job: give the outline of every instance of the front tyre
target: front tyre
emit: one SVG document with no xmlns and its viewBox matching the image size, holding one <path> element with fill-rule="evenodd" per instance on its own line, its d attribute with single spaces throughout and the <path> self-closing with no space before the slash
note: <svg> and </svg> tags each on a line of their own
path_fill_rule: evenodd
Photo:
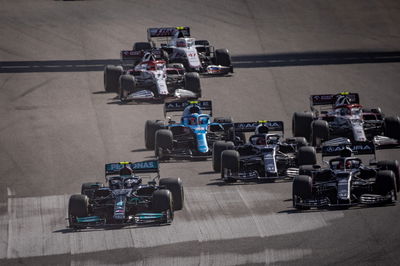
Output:
<svg viewBox="0 0 400 266">
<path fill-rule="evenodd" d="M 179 178 L 161 178 L 159 184 L 160 186 L 164 186 L 167 189 L 172 193 L 173 203 L 173 207 L 174 211 L 182 210 L 184 205 L 184 191 L 182 183 L 182 180 Z"/>
<path fill-rule="evenodd" d="M 232 183 L 236 182 L 236 179 L 230 177 L 225 175 L 225 170 L 229 176 L 229 174 L 233 175 L 237 175 L 240 167 L 239 154 L 236 150 L 226 150 L 222 152 L 221 157 L 221 177 L 224 181 L 228 183 Z"/>
</svg>

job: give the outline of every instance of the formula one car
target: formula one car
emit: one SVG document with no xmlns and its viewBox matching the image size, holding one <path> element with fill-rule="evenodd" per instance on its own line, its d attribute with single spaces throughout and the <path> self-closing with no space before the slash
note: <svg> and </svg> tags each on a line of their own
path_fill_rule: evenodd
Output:
<svg viewBox="0 0 400 266">
<path fill-rule="evenodd" d="M 159 47 L 168 53 L 170 63 L 180 63 L 184 65 L 186 70 L 190 72 L 195 71 L 203 74 L 220 75 L 225 75 L 233 72 L 233 68 L 230 55 L 228 49 L 215 49 L 212 45 L 211 47 L 208 40 L 196 40 L 190 36 L 190 27 L 168 27 L 166 28 L 149 28 L 147 31 L 148 42 L 146 47 Z"/>
<path fill-rule="evenodd" d="M 164 117 L 170 112 L 179 112 L 183 111 L 179 123 L 175 122 L 170 116 L 166 122 L 158 120 L 147 120 L 145 126 L 145 144 L 147 149 L 154 149 L 157 157 L 161 160 L 168 160 L 169 158 L 182 159 L 203 159 L 211 157 L 211 148 L 214 142 L 218 140 L 223 140 L 240 141 L 232 130 L 232 118 L 214 118 L 214 122 L 211 122 L 212 110 L 212 101 L 191 101 L 187 102 L 177 101 L 175 102 L 165 103 L 164 110 Z"/>
<path fill-rule="evenodd" d="M 235 123 L 234 126 L 235 131 L 248 132 L 255 132 L 255 134 L 249 137 L 249 142 L 245 144 L 235 146 L 234 143 L 218 141 L 214 143 L 213 154 L 213 169 L 218 172 L 221 172 L 221 179 L 227 182 L 236 182 L 237 180 L 248 181 L 252 181 L 256 180 L 263 181 L 272 181 L 278 178 L 290 177 L 297 174 L 297 167 L 301 165 L 316 164 L 316 156 L 315 149 L 308 145 L 307 141 L 302 137 L 283 139 L 284 131 L 284 125 L 282 121 L 257 121 L 259 122 Z M 282 133 L 268 133 L 271 131 L 277 131 Z"/>
<path fill-rule="evenodd" d="M 299 172 L 300 175 L 294 178 L 293 185 L 293 207 L 297 209 L 309 209 L 312 207 L 322 208 L 327 207 L 338 207 L 347 208 L 356 204 L 372 205 L 394 203 L 397 199 L 397 193 L 400 187 L 399 172 L 399 164 L 397 160 L 393 161 L 376 161 L 374 144 L 370 142 L 354 145 L 348 139 L 341 143 L 325 143 L 322 147 L 322 156 L 340 156 L 329 160 L 327 169 L 317 165 L 309 165 L 300 167 Z M 359 154 L 374 154 L 374 160 L 367 166 L 363 164 L 361 159 L 353 156 L 352 152 Z"/>
<path fill-rule="evenodd" d="M 122 66 L 106 66 L 104 72 L 104 84 L 106 92 L 117 92 L 121 102 L 147 100 L 163 100 L 167 98 L 173 98 L 177 99 L 181 98 L 194 99 L 201 97 L 201 87 L 198 73 L 186 73 L 182 64 L 167 64 L 166 57 L 168 56 L 163 50 L 157 49 L 153 49 L 145 51 L 121 51 Z"/>
<path fill-rule="evenodd" d="M 133 163 L 129 162 L 111 163 L 105 165 L 106 186 L 99 182 L 82 184 L 81 194 L 72 195 L 69 200 L 68 215 L 69 227 L 75 229 L 80 229 L 90 227 L 113 225 L 121 226 L 154 223 L 159 224 L 170 224 L 174 217 L 174 211 L 182 210 L 184 201 L 184 195 L 182 181 L 178 178 L 160 178 L 159 171 L 159 164 L 157 160 L 146 161 Z M 157 175 L 146 184 L 142 184 L 142 179 L 141 174 L 155 173 Z M 159 179 L 159 185 L 156 184 Z"/>
<path fill-rule="evenodd" d="M 330 140 L 339 137 L 349 138 L 354 143 L 359 143 L 369 141 L 373 141 L 377 148 L 381 148 L 397 146 L 400 144 L 400 121 L 399 117 L 385 117 L 379 108 L 364 108 L 360 105 L 359 94 L 343 92 L 336 94 L 311 95 L 310 102 L 311 112 L 307 112 L 303 113 L 299 112 L 294 113 L 292 123 L 293 136 L 300 137 L 304 137 L 310 140 L 314 146 L 320 147 L 323 141 Z M 320 110 L 316 110 L 315 106 L 321 106 Z"/>
</svg>

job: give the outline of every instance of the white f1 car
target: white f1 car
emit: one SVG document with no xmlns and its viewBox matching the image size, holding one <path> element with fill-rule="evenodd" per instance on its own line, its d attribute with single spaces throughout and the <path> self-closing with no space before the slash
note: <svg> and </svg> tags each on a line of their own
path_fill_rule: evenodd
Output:
<svg viewBox="0 0 400 266">
<path fill-rule="evenodd" d="M 196 40 L 190 36 L 190 27 L 168 27 L 166 28 L 150 28 L 147 30 L 148 38 L 148 47 L 159 47 L 168 53 L 169 58 L 169 62 L 184 64 L 186 71 L 195 71 L 203 74 L 220 75 L 225 75 L 233 72 L 230 55 L 228 49 L 216 49 L 206 40 Z M 142 43 L 143 46 L 146 43 Z"/>
<path fill-rule="evenodd" d="M 201 97 L 201 89 L 199 75 L 197 72 L 186 73 L 182 64 L 167 64 L 165 51 L 158 49 L 155 49 L 146 51 L 142 50 L 138 51 L 121 51 L 122 66 L 106 66 L 104 73 L 104 82 L 105 90 L 109 92 L 117 92 L 122 102 L 144 100 L 163 100 L 167 98 L 182 99 L 196 99 Z M 133 61 L 129 68 L 128 66 L 130 61 Z"/>
</svg>

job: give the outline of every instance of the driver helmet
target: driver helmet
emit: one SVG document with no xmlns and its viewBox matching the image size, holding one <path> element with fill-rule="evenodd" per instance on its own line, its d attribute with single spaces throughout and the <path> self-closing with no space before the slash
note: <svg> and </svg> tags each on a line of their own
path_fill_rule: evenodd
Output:
<svg viewBox="0 0 400 266">
<path fill-rule="evenodd" d="M 259 125 L 258 125 L 255 130 L 255 134 L 267 134 L 269 131 L 268 127 L 263 124 Z"/>
<path fill-rule="evenodd" d="M 339 95 L 336 100 L 335 105 L 335 107 L 341 106 L 348 105 L 352 102 L 350 100 L 347 96 L 343 95 Z"/>
<path fill-rule="evenodd" d="M 127 166 L 123 166 L 125 167 L 121 168 L 119 172 L 120 176 L 127 175 L 132 175 L 133 172 L 131 168 Z"/>
<path fill-rule="evenodd" d="M 176 46 L 179 47 L 187 47 L 187 44 L 185 39 L 183 38 L 179 38 L 176 42 Z"/>
</svg>

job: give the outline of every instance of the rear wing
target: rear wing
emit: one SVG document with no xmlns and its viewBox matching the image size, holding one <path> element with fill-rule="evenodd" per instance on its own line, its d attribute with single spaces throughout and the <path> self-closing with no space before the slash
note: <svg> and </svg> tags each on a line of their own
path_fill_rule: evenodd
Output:
<svg viewBox="0 0 400 266">
<path fill-rule="evenodd" d="M 105 164 L 105 175 L 119 174 L 119 172 L 122 168 L 126 166 L 131 168 L 133 171 L 133 173 L 159 173 L 159 164 L 158 160 L 147 160 L 149 161 L 133 162 L 135 163 L 130 162 L 126 162 L 112 163 Z"/>
<path fill-rule="evenodd" d="M 327 94 L 311 95 L 310 98 L 310 106 L 313 111 L 313 106 L 324 105 L 333 105 L 336 101 L 338 96 L 343 95 L 347 96 L 350 100 L 351 105 L 352 104 L 358 104 L 360 103 L 359 94 L 357 93 L 342 92 L 338 94 Z"/>
<path fill-rule="evenodd" d="M 185 108 L 189 105 L 195 105 L 199 106 L 202 111 L 210 111 L 210 115 L 212 115 L 212 101 L 172 101 L 174 102 L 165 103 L 164 106 L 164 115 L 165 117 L 168 112 L 175 112 L 184 111 Z"/>
<path fill-rule="evenodd" d="M 261 125 L 262 124 L 268 127 L 269 131 L 278 131 L 282 132 L 283 135 L 284 133 L 284 125 L 283 121 L 269 121 L 261 120 L 263 121 L 251 122 L 246 122 L 234 123 L 234 128 L 236 132 L 254 132 L 257 126 Z"/>
<path fill-rule="evenodd" d="M 345 145 L 347 144 L 341 145 L 324 145 L 321 147 L 322 157 L 335 156 L 339 156 L 342 150 L 344 150 L 347 146 L 351 149 L 354 154 L 358 155 L 373 154 L 375 155 L 375 145 L 371 142 L 367 142 L 363 143 L 355 144 Z"/>
<path fill-rule="evenodd" d="M 190 37 L 190 28 L 188 27 L 163 27 L 161 28 L 148 28 L 147 31 L 147 35 L 149 43 L 152 39 L 153 38 L 160 38 L 160 37 L 164 38 L 168 37 L 172 37 L 179 31 L 182 33 L 183 37 Z"/>
</svg>

